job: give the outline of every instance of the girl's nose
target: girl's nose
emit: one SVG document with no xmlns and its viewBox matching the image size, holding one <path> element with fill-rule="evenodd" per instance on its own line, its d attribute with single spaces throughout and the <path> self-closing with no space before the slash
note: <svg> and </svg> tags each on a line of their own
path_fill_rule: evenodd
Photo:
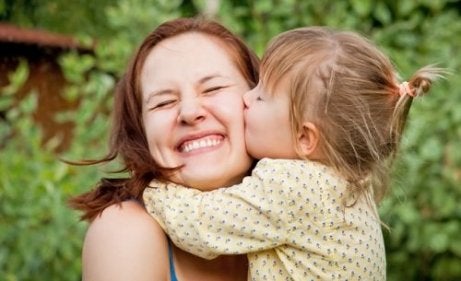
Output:
<svg viewBox="0 0 461 281">
<path fill-rule="evenodd" d="M 249 108 L 250 103 L 251 99 L 251 94 L 252 90 L 250 90 L 246 92 L 243 96 L 244 107 L 247 108 Z"/>
</svg>

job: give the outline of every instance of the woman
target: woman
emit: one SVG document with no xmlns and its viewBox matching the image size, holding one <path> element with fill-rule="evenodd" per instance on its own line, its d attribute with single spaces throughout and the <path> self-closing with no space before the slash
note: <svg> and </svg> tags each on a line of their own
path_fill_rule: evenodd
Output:
<svg viewBox="0 0 461 281">
<path fill-rule="evenodd" d="M 177 280 L 200 280 L 247 280 L 247 263 L 245 256 L 227 256 L 208 261 L 194 256 L 169 245 L 167 238 L 157 223 L 148 215 L 140 201 L 144 189 L 153 178 L 171 181 L 203 190 L 209 190 L 218 186 L 229 185 L 239 182 L 251 167 L 252 159 L 246 154 L 243 132 L 243 108 L 242 95 L 257 83 L 258 58 L 236 37 L 218 23 L 197 19 L 177 19 L 161 25 L 144 40 L 117 89 L 114 104 L 114 125 L 109 153 L 103 160 L 89 162 L 93 164 L 111 161 L 120 156 L 130 177 L 125 179 L 103 179 L 95 190 L 74 198 L 71 202 L 73 207 L 84 211 L 84 218 L 91 221 L 83 247 L 83 280 Z M 172 252 L 169 256 L 169 246 Z"/>
</svg>

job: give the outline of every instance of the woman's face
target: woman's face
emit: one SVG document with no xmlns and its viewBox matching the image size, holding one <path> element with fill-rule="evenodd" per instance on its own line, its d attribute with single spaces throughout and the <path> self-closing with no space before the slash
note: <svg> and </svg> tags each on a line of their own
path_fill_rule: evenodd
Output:
<svg viewBox="0 0 461 281">
<path fill-rule="evenodd" d="M 174 182 L 203 190 L 229 185 L 239 182 L 251 166 L 252 160 L 246 152 L 244 137 L 243 112 L 242 96 L 250 87 L 235 65 L 223 43 L 212 37 L 198 33 L 186 33 L 164 40 L 153 48 L 145 61 L 140 78 L 143 102 L 143 119 L 150 152 L 157 163 L 165 167 L 177 167 L 183 165 L 170 179 Z"/>
</svg>

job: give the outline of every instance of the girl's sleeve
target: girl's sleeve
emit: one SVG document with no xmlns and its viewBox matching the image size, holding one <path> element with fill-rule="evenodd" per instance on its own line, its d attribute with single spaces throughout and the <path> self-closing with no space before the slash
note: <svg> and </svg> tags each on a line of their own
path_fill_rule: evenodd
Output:
<svg viewBox="0 0 461 281">
<path fill-rule="evenodd" d="M 266 163 L 261 161 L 253 171 L 252 176 L 246 177 L 240 184 L 207 192 L 203 192 L 173 184 L 147 188 L 144 193 L 144 199 L 147 210 L 161 225 L 175 244 L 181 248 L 191 253 L 204 258 L 212 258 L 224 254 L 241 254 L 273 248 L 286 243 L 288 233 L 287 226 L 294 217 L 294 209 L 296 196 L 295 187 L 295 178 L 282 163 Z"/>
</svg>

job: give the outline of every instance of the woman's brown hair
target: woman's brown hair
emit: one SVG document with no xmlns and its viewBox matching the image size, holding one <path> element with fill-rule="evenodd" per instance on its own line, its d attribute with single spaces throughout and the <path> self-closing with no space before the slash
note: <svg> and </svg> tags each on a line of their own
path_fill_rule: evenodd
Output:
<svg viewBox="0 0 461 281">
<path fill-rule="evenodd" d="M 83 211 L 82 219 L 91 221 L 107 207 L 130 199 L 142 200 L 142 194 L 146 186 L 152 179 L 162 177 L 162 173 L 165 169 L 159 166 L 151 156 L 148 146 L 143 126 L 140 84 L 140 74 L 146 58 L 152 49 L 163 40 L 182 34 L 190 32 L 196 32 L 211 36 L 223 42 L 229 54 L 246 80 L 250 87 L 254 87 L 258 80 L 259 61 L 256 55 L 247 47 L 243 41 L 220 24 L 216 22 L 200 18 L 180 18 L 163 23 L 147 36 L 138 49 L 131 63 L 115 89 L 113 120 L 113 124 L 108 152 L 106 156 L 98 160 L 83 161 L 79 164 L 90 165 L 109 162 L 121 157 L 123 168 L 116 172 L 128 172 L 128 178 L 102 178 L 95 189 L 70 199 L 70 207 Z"/>
</svg>

